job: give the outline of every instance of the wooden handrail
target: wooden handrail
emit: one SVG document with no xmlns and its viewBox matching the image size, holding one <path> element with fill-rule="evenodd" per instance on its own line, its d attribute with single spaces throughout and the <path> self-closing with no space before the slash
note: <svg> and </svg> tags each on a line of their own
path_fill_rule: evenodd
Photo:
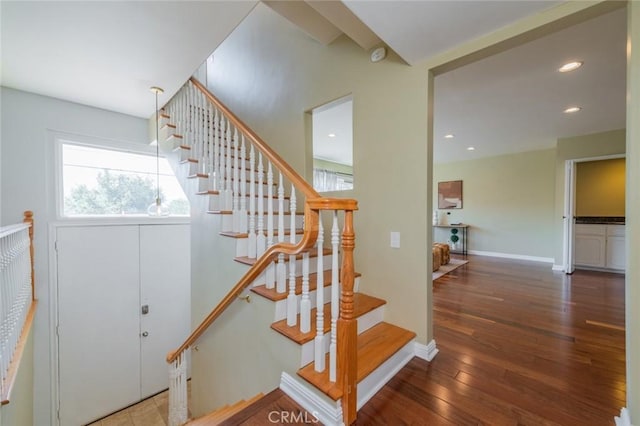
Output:
<svg viewBox="0 0 640 426">
<path fill-rule="evenodd" d="M 240 132 L 246 136 L 269 160 L 272 164 L 288 178 L 290 182 L 296 186 L 308 199 L 313 198 L 320 198 L 320 196 L 307 181 L 303 178 L 251 129 L 222 103 L 221 101 L 212 94 L 195 78 L 191 76 L 190 80 L 207 98 L 211 102 L 221 111 L 224 113 L 227 118 L 236 128 Z"/>
<path fill-rule="evenodd" d="M 209 314 L 177 350 L 169 353 L 166 359 L 168 363 L 172 363 L 182 352 L 194 344 L 197 340 L 218 317 L 231 305 L 247 286 L 251 284 L 266 268 L 275 258 L 278 254 L 295 255 L 300 253 L 313 247 L 317 238 L 318 230 L 319 215 L 317 211 L 311 211 L 307 205 L 305 208 L 305 216 L 304 233 L 300 242 L 296 244 L 286 243 L 278 243 L 268 248 L 265 252 L 221 301 Z"/>
</svg>

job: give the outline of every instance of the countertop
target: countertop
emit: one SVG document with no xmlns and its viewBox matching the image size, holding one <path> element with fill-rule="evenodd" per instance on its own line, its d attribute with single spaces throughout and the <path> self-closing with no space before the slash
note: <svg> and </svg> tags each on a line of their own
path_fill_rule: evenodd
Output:
<svg viewBox="0 0 640 426">
<path fill-rule="evenodd" d="M 606 217 L 584 216 L 579 216 L 575 217 L 575 224 L 600 224 L 621 225 L 625 225 L 625 217 Z"/>
</svg>

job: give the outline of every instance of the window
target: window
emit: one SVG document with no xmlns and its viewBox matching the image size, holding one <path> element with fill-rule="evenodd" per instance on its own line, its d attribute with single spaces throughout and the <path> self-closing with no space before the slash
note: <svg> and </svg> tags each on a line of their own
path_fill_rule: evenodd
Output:
<svg viewBox="0 0 640 426">
<path fill-rule="evenodd" d="M 146 216 L 148 206 L 154 202 L 156 197 L 156 160 L 155 153 L 135 152 L 84 145 L 63 141 L 60 146 L 61 160 L 61 212 L 63 217 Z M 159 158 L 159 180 L 161 197 L 168 206 L 172 215 L 189 216 L 189 203 L 170 166 L 165 158 Z"/>
</svg>

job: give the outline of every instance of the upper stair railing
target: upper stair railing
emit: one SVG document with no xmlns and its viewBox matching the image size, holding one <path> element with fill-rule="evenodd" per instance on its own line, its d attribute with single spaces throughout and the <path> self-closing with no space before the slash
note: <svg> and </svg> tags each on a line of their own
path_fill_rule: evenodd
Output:
<svg viewBox="0 0 640 426">
<path fill-rule="evenodd" d="M 26 210 L 23 223 L 0 228 L 0 399 L 2 405 L 9 403 L 10 396 L 22 356 L 22 352 L 32 323 L 36 305 L 34 283 L 33 213 Z"/>
<path fill-rule="evenodd" d="M 210 210 L 231 217 L 231 229 L 234 234 L 247 234 L 247 263 L 252 264 L 249 270 L 191 334 L 181 346 L 166 357 L 170 366 L 169 425 L 176 426 L 187 422 L 186 354 L 202 334 L 242 293 L 244 289 L 260 280 L 268 288 L 287 295 L 287 326 L 298 326 L 303 333 L 311 332 L 311 309 L 317 306 L 314 363 L 316 372 L 327 372 L 341 398 L 345 424 L 351 424 L 356 418 L 356 351 L 357 325 L 353 313 L 354 263 L 355 235 L 353 225 L 353 213 L 357 208 L 357 201 L 350 199 L 323 198 L 270 147 L 199 82 L 192 78 L 166 105 L 159 119 L 169 132 L 168 140 L 174 140 L 173 148 L 181 151 L 181 161 L 189 163 L 191 177 L 199 179 L 199 193 L 212 195 Z M 331 304 L 330 333 L 325 337 L 324 298 L 324 255 L 331 258 Z M 330 250 L 324 248 L 323 211 L 331 211 L 326 219 L 330 224 Z M 309 275 L 317 271 L 316 300 L 311 300 Z M 296 218 L 298 205 L 305 206 L 302 236 Z M 301 268 L 300 290 L 296 292 L 297 268 Z M 337 226 L 340 219 L 343 223 L 342 236 Z M 329 350 L 329 366 L 325 363 L 327 346 Z M 339 248 L 341 248 L 342 263 L 339 267 Z M 287 215 L 290 226 L 285 226 Z M 299 302 L 296 293 L 302 294 Z"/>
</svg>

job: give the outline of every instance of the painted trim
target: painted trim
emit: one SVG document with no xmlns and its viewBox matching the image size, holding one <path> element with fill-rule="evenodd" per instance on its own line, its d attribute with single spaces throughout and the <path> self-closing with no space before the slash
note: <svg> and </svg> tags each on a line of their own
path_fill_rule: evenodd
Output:
<svg viewBox="0 0 640 426">
<path fill-rule="evenodd" d="M 340 401 L 331 401 L 326 396 L 317 394 L 318 392 L 309 388 L 307 384 L 297 380 L 284 371 L 281 375 L 280 389 L 297 403 L 314 416 L 323 424 L 329 426 L 344 426 L 342 409 Z"/>
<path fill-rule="evenodd" d="M 562 265 L 554 264 L 552 267 L 552 271 L 564 272 L 564 266 Z"/>
<path fill-rule="evenodd" d="M 358 383 L 357 388 L 357 410 L 359 410 L 408 363 L 414 356 L 414 342 L 410 341 L 371 373 Z"/>
<path fill-rule="evenodd" d="M 618 426 L 633 426 L 631 422 L 630 416 L 629 412 L 627 408 L 622 408 L 621 411 L 620 416 L 616 416 L 614 417 L 615 425 Z"/>
<path fill-rule="evenodd" d="M 548 263 L 554 263 L 554 259 L 547 257 L 542 257 L 525 255 L 521 255 L 505 253 L 484 251 L 469 250 L 468 254 L 483 256 L 503 258 L 532 261 Z"/>
<path fill-rule="evenodd" d="M 439 350 L 436 346 L 436 342 L 433 338 L 427 345 L 417 342 L 414 343 L 414 352 L 415 356 L 430 362 L 434 359 L 437 354 L 438 354 Z"/>
<path fill-rule="evenodd" d="M 55 246 L 57 235 L 57 226 L 53 223 L 49 223 L 48 229 L 49 279 L 48 283 L 49 305 L 49 337 L 50 387 L 50 425 L 55 426 L 59 425 L 58 415 L 60 407 L 59 402 L 59 380 L 58 357 L 58 342 L 56 330 L 58 315 L 58 303 L 57 280 L 58 273 L 57 268 L 57 253 Z"/>
</svg>

